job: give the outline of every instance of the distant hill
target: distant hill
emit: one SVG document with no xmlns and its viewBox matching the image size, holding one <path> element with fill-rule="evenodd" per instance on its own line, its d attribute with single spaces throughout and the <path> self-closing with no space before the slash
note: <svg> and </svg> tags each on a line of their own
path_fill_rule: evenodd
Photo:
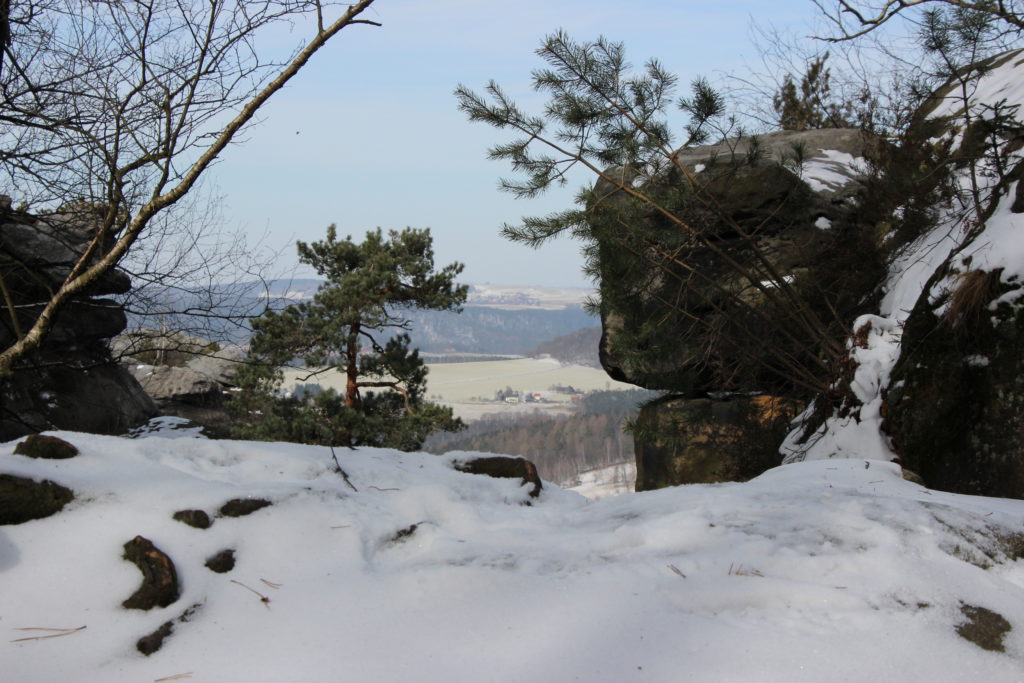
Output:
<svg viewBox="0 0 1024 683">
<path fill-rule="evenodd" d="M 544 342 L 594 325 L 597 319 L 583 309 L 582 303 L 591 292 L 585 289 L 486 285 L 472 288 L 463 312 L 414 311 L 410 312 L 412 344 L 425 353 L 463 353 L 509 355 L 524 355 Z M 245 323 L 245 316 L 257 316 L 268 307 L 276 309 L 311 298 L 322 282 L 314 278 L 220 285 L 211 292 L 168 291 L 161 296 L 161 309 L 197 312 L 146 316 L 139 306 L 129 310 L 130 328 L 164 328 L 223 343 L 246 344 L 252 331 Z M 235 316 L 235 321 L 216 317 L 228 314 Z"/>
<path fill-rule="evenodd" d="M 479 306 L 467 306 L 461 314 L 432 311 L 412 311 L 409 316 L 413 320 L 410 334 L 414 345 L 423 352 L 438 353 L 473 353 L 525 355 L 545 342 L 594 325 L 596 319 L 577 305 L 554 310 L 527 308 L 508 309 Z"/>
<path fill-rule="evenodd" d="M 574 364 L 601 369 L 599 358 L 599 347 L 602 331 L 600 326 L 593 326 L 577 330 L 542 343 L 525 355 L 533 357 L 549 356 L 564 364 Z"/>
</svg>

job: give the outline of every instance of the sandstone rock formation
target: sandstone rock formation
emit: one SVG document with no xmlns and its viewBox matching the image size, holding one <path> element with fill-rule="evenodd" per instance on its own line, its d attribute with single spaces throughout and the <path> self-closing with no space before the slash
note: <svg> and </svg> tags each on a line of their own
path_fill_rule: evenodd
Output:
<svg viewBox="0 0 1024 683">
<path fill-rule="evenodd" d="M 747 480 L 780 463 L 778 445 L 789 430 L 790 423 L 803 407 L 793 400 L 765 396 L 737 396 L 727 400 L 677 398 L 669 396 L 646 405 L 636 421 L 636 491 L 651 490 L 684 483 L 710 483 Z"/>
<path fill-rule="evenodd" d="M 124 311 L 116 301 L 102 296 L 124 294 L 131 287 L 127 274 L 115 269 L 74 296 L 57 316 L 51 333 L 39 349 L 18 363 L 11 376 L 0 381 L 0 441 L 52 428 L 114 434 L 123 432 L 155 415 L 155 406 L 132 377 L 112 361 L 106 341 L 121 332 L 127 323 Z M 3 306 L 0 312 L 0 346 L 7 347 L 17 338 L 17 331 L 27 329 L 33 318 L 92 239 L 92 225 L 79 214 L 58 214 L 39 217 L 0 207 L 0 275 L 14 307 Z"/>
<path fill-rule="evenodd" d="M 733 224 L 749 232 L 756 247 L 783 277 L 796 281 L 830 269 L 829 262 L 855 247 L 849 242 L 854 231 L 831 228 L 850 218 L 854 200 L 862 190 L 868 169 L 864 156 L 871 141 L 857 130 L 833 129 L 795 132 L 787 131 L 758 136 L 756 146 L 749 137 L 681 151 L 676 156 L 692 175 L 694 182 L 709 200 L 689 202 L 680 212 L 680 218 L 711 236 L 713 241 L 742 265 L 756 258 L 734 231 Z M 667 276 L 673 267 L 654 267 L 639 259 L 628 274 L 604 271 L 602 279 L 621 289 L 627 276 L 635 290 L 630 310 L 604 310 L 601 363 L 611 377 L 647 388 L 698 396 L 710 391 L 749 391 L 777 390 L 755 364 L 745 363 L 744 371 L 736 374 L 732 386 L 723 386 L 707 359 L 717 355 L 721 364 L 736 361 L 736 352 L 728 348 L 729 334 L 720 334 L 716 340 L 706 330 L 727 330 L 736 311 L 732 302 L 737 296 L 757 307 L 763 304 L 757 290 L 737 278 L 735 270 L 702 248 L 689 251 L 687 261 L 699 270 L 699 276 L 679 267 L 675 278 Z M 635 334 L 656 317 L 666 343 L 643 354 L 642 360 L 616 343 L 621 330 L 632 345 Z M 615 197 L 613 186 L 602 180 L 597 183 L 596 194 Z M 741 312 L 746 325 L 757 326 L 757 317 Z M 673 302 L 687 314 L 672 313 L 664 302 Z M 665 233 L 680 232 L 675 226 L 667 226 Z M 618 249 L 611 240 L 608 249 Z"/>
<path fill-rule="evenodd" d="M 623 265 L 616 254 L 618 234 L 600 242 L 604 301 L 601 363 L 611 377 L 650 389 L 669 391 L 673 398 L 643 407 L 636 424 L 638 490 L 688 483 L 748 479 L 781 462 L 777 447 L 807 393 L 777 372 L 779 357 L 805 362 L 812 356 L 799 335 L 785 339 L 776 328 L 781 313 L 760 289 L 738 276 L 736 266 L 764 268 L 761 258 L 808 301 L 822 320 L 835 320 L 834 307 L 845 314 L 861 305 L 882 271 L 872 272 L 874 227 L 861 223 L 854 209 L 867 184 L 868 166 L 865 157 L 874 141 L 855 129 L 786 131 L 683 150 L 675 156 L 690 176 L 677 178 L 685 197 L 674 214 L 709 238 L 710 246 L 685 246 L 684 264 L 638 259 Z M 647 214 L 633 219 L 654 222 L 650 238 L 670 246 L 682 243 L 680 226 L 666 223 L 659 233 L 657 217 Z M 621 194 L 610 182 L 599 181 L 595 193 L 614 203 Z M 779 406 L 768 421 L 757 418 L 763 401 Z M 862 288 L 849 287 L 849 280 L 860 281 Z M 848 262 L 854 253 L 860 262 Z"/>
<path fill-rule="evenodd" d="M 757 226 L 771 260 L 797 287 L 804 281 L 826 290 L 832 280 L 843 283 L 828 293 L 836 318 L 847 322 L 831 330 L 849 353 L 836 357 L 825 389 L 808 394 L 792 393 L 738 363 L 735 383 L 708 367 L 709 357 L 728 368 L 730 348 L 718 339 L 700 339 L 692 330 L 701 326 L 724 332 L 713 295 L 696 297 L 711 304 L 683 321 L 664 301 L 683 301 L 704 285 L 728 293 L 736 291 L 726 272 L 693 260 L 697 273 L 673 300 L 663 295 L 654 277 L 636 296 L 637 317 L 619 310 L 604 319 L 603 363 L 611 376 L 644 386 L 675 391 L 682 396 L 644 407 L 638 420 L 638 488 L 748 476 L 760 457 L 736 460 L 729 449 L 741 440 L 730 408 L 718 401 L 753 392 L 814 401 L 786 441 L 787 463 L 805 458 L 848 457 L 864 449 L 867 457 L 896 458 L 926 486 L 962 493 L 1024 498 L 1024 251 L 1020 249 L 1024 210 L 1024 127 L 1018 86 L 1024 66 L 1024 51 L 1013 51 L 964 69 L 959 75 L 985 81 L 963 90 L 955 78 L 926 101 L 898 145 L 882 145 L 873 153 L 875 176 L 859 160 L 867 143 L 854 132 L 825 130 L 762 136 L 759 146 L 746 141 L 680 152 L 680 159 L 718 204 L 717 213 L 747 227 Z M 630 331 L 658 313 L 660 325 L 667 326 L 666 349 L 641 349 L 654 360 L 644 365 L 645 353 L 615 347 L 616 330 Z M 699 209 L 687 216 L 714 233 L 717 224 Z M 725 448 L 707 449 L 708 434 L 724 434 Z M 725 161 L 755 151 L 738 172 Z M 763 304 L 753 297 L 751 311 Z M 778 435 L 764 436 L 778 446 Z"/>
<path fill-rule="evenodd" d="M 242 351 L 236 347 L 222 348 L 208 341 L 176 333 L 161 333 L 151 330 L 138 330 L 114 340 L 114 346 L 119 352 L 121 362 L 155 403 L 161 414 L 184 418 L 201 427 L 204 435 L 214 438 L 229 437 L 231 417 L 223 407 L 225 394 L 234 386 L 234 377 L 244 358 Z"/>
</svg>

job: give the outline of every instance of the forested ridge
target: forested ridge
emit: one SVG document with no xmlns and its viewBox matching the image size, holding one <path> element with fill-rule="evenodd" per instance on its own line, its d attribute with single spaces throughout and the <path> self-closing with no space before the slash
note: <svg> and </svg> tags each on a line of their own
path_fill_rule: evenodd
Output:
<svg viewBox="0 0 1024 683">
<path fill-rule="evenodd" d="M 635 456 L 632 436 L 625 432 L 626 424 L 635 417 L 638 405 L 657 394 L 642 390 L 627 391 L 600 391 L 589 394 L 580 401 L 578 411 L 573 415 L 553 416 L 544 414 L 539 410 L 528 416 L 489 416 L 469 424 L 466 430 L 458 433 L 434 433 L 424 443 L 424 451 L 442 453 L 459 450 L 504 453 L 526 457 L 537 465 L 542 478 L 556 482 L 573 484 L 578 472 L 633 460 Z"/>
</svg>

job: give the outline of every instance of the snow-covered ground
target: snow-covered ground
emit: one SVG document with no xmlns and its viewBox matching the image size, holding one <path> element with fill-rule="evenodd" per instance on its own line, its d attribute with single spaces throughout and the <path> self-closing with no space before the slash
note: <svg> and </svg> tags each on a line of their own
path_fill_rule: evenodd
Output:
<svg viewBox="0 0 1024 683">
<path fill-rule="evenodd" d="M 1006 558 L 1000 538 L 1022 530 L 1024 502 L 931 492 L 902 479 L 897 465 L 853 459 L 805 462 L 779 467 L 748 483 L 687 486 L 593 501 L 548 485 L 534 502 L 518 481 L 460 473 L 451 464 L 467 454 L 438 456 L 369 449 L 336 453 L 353 486 L 337 472 L 329 448 L 155 436 L 136 439 L 57 433 L 83 451 L 71 460 L 43 461 L 12 454 L 14 443 L 0 445 L 0 473 L 51 479 L 75 490 L 77 498 L 58 515 L 0 529 L 0 680 L 21 683 L 65 681 L 105 683 L 185 680 L 217 682 L 622 681 L 984 681 L 992 683 L 1024 680 L 1024 563 Z M 172 606 L 145 613 L 120 607 L 140 584 L 140 571 L 121 557 L 123 544 L 140 534 L 175 561 L 183 593 Z M 1013 626 L 1003 641 L 1005 652 L 987 651 L 957 635 L 965 604 L 998 612 Z M 175 511 L 192 508 L 214 513 L 224 502 L 237 497 L 265 497 L 275 504 L 241 518 L 219 518 L 205 531 L 171 520 Z M 146 657 L 135 650 L 136 640 L 195 606 L 158 652 Z M 236 551 L 237 565 L 225 575 L 204 568 L 205 559 L 228 547 Z"/>
<path fill-rule="evenodd" d="M 635 491 L 636 473 L 636 462 L 624 462 L 580 472 L 576 482 L 563 483 L 563 487 L 568 488 L 590 499 L 599 499 Z"/>
</svg>

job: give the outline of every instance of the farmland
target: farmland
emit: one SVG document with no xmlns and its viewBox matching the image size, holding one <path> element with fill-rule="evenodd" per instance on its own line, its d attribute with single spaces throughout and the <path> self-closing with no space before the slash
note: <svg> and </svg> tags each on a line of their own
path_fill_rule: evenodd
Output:
<svg viewBox="0 0 1024 683">
<path fill-rule="evenodd" d="M 633 385 L 613 381 L 603 370 L 574 365 L 562 365 L 550 359 L 521 358 L 512 360 L 434 364 L 429 365 L 428 394 L 434 400 L 453 405 L 458 415 L 471 421 L 485 414 L 500 411 L 507 412 L 532 411 L 540 407 L 563 413 L 570 399 L 569 395 L 549 391 L 554 386 L 571 387 L 582 392 L 601 390 L 620 390 L 635 389 Z M 336 371 L 321 374 L 315 379 L 301 380 L 310 373 L 305 370 L 288 369 L 285 373 L 285 388 L 291 388 L 299 384 L 317 383 L 325 388 L 341 389 L 344 377 Z M 519 392 L 534 392 L 542 394 L 546 403 L 513 406 L 494 401 L 495 393 L 507 387 Z"/>
</svg>

